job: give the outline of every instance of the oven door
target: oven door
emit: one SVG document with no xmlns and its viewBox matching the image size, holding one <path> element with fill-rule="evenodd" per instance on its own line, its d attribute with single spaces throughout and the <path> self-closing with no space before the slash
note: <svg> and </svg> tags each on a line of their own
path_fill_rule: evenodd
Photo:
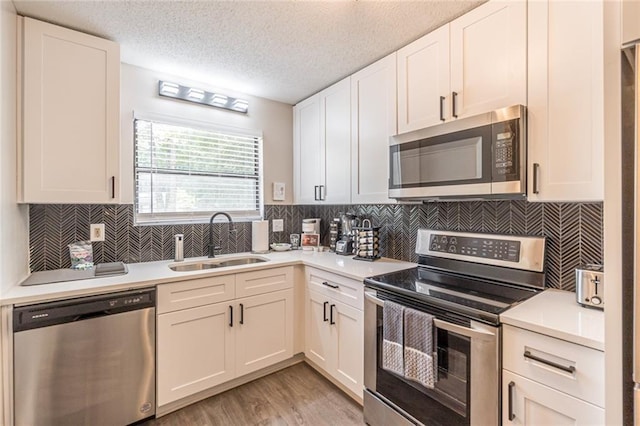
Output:
<svg viewBox="0 0 640 426">
<path fill-rule="evenodd" d="M 499 376 L 500 371 L 499 354 L 499 328 L 463 319 L 426 306 L 422 303 L 415 304 L 405 299 L 370 289 L 365 289 L 365 360 L 364 376 L 365 386 L 364 411 L 365 421 L 372 426 L 391 424 L 413 423 L 429 425 L 443 425 L 499 424 L 499 403 L 500 399 Z M 429 389 L 383 369 L 381 359 L 383 312 L 384 298 L 434 315 L 434 324 L 437 342 L 437 374 L 434 389 Z"/>
</svg>

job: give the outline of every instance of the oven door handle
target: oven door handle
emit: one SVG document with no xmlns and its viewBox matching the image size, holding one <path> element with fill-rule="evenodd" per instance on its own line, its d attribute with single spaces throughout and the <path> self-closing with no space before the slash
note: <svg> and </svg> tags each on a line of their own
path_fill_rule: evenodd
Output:
<svg viewBox="0 0 640 426">
<path fill-rule="evenodd" d="M 471 338 L 486 340 L 491 340 L 495 339 L 495 334 L 485 330 L 469 328 L 454 324 L 434 318 L 434 325 L 438 328 L 443 329 L 458 334 Z M 384 301 L 376 296 L 374 292 L 366 291 L 364 293 L 365 298 L 378 306 L 383 307 L 384 305 Z"/>
<path fill-rule="evenodd" d="M 475 339 L 486 340 L 492 340 L 496 338 L 495 334 L 484 330 L 478 329 L 474 329 L 454 324 L 434 318 L 434 324 L 437 328 L 442 329 L 461 335 L 471 338 Z"/>
<path fill-rule="evenodd" d="M 375 296 L 376 292 L 364 291 L 365 300 L 366 299 L 370 301 L 376 305 L 382 307 L 384 306 L 384 300 L 380 299 Z"/>
</svg>

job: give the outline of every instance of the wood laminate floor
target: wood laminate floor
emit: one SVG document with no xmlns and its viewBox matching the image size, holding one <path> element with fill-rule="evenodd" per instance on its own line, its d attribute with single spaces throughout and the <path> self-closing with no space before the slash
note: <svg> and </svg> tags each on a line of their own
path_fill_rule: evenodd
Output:
<svg viewBox="0 0 640 426">
<path fill-rule="evenodd" d="M 355 402 L 305 363 L 300 363 L 280 371 L 199 402 L 162 417 L 146 422 L 145 426 L 223 425 L 227 426 L 236 425 L 334 425 L 339 426 L 364 425 L 362 407 Z"/>
</svg>

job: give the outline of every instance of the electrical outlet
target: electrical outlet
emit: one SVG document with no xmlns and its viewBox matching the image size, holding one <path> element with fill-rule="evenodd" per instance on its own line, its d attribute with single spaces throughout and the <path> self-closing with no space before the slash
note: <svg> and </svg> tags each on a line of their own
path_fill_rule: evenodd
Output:
<svg viewBox="0 0 640 426">
<path fill-rule="evenodd" d="M 105 225 L 103 224 L 91 224 L 90 227 L 90 241 L 104 241 L 105 239 Z"/>
<path fill-rule="evenodd" d="M 275 232 L 282 232 L 284 229 L 284 223 L 283 219 L 273 219 L 272 224 L 272 231 Z"/>
</svg>

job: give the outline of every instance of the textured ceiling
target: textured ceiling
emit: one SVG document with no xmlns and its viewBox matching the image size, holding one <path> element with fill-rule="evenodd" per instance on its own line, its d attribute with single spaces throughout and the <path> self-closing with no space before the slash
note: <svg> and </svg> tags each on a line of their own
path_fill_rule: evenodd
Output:
<svg viewBox="0 0 640 426">
<path fill-rule="evenodd" d="M 51 0 L 43 1 L 13 0 L 18 13 L 114 40 L 120 43 L 122 62 L 172 74 L 213 86 L 293 104 L 345 77 L 475 7 L 484 1 L 453 0 L 405 1 L 157 1 L 87 0 L 83 1 Z"/>
</svg>

